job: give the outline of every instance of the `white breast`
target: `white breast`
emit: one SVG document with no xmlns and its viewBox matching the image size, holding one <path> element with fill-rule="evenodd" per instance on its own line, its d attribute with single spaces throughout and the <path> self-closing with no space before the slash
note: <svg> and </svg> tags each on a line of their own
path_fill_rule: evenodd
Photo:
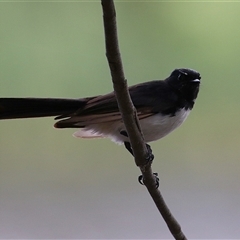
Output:
<svg viewBox="0 0 240 240">
<path fill-rule="evenodd" d="M 185 120 L 189 114 L 190 110 L 181 109 L 173 116 L 167 115 L 157 114 L 147 118 L 140 121 L 142 130 L 145 138 L 145 141 L 148 142 L 154 141 L 159 139 L 165 136 L 181 125 Z"/>
</svg>

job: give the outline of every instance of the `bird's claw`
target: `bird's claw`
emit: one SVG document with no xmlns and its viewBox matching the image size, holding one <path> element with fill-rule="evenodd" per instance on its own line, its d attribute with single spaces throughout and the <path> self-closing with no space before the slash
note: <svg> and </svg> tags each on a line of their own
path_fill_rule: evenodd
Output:
<svg viewBox="0 0 240 240">
<path fill-rule="evenodd" d="M 159 180 L 158 173 L 153 173 L 153 174 L 155 178 L 156 186 L 156 190 L 159 186 Z M 138 178 L 138 180 L 141 185 L 146 185 L 144 183 L 144 179 L 142 175 L 141 174 Z"/>
<path fill-rule="evenodd" d="M 152 150 L 150 145 L 146 144 L 146 147 L 148 151 L 148 156 L 147 154 L 146 161 L 148 162 L 152 162 L 154 159 L 154 155 L 152 154 Z"/>
</svg>

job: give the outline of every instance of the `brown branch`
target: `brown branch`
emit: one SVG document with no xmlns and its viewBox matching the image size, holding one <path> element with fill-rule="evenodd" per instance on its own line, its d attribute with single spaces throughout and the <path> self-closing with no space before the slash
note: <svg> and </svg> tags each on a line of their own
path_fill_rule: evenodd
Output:
<svg viewBox="0 0 240 240">
<path fill-rule="evenodd" d="M 101 0 L 103 11 L 103 17 L 105 34 L 106 54 L 111 73 L 113 85 L 120 112 L 128 134 L 135 158 L 136 165 L 139 166 L 143 176 L 144 183 L 163 218 L 168 226 L 170 231 L 175 239 L 182 240 L 187 239 L 181 230 L 181 227 L 172 215 L 165 202 L 160 192 L 156 187 L 156 180 L 151 168 L 151 163 L 146 163 L 146 159 L 149 154 L 142 134 L 137 116 L 136 110 L 131 100 L 128 90 L 127 82 L 124 75 L 123 67 L 118 44 L 116 14 L 113 0 Z"/>
<path fill-rule="evenodd" d="M 124 74 L 118 43 L 116 24 L 116 15 L 113 1 L 103 0 L 102 3 L 104 15 L 105 42 L 106 46 L 106 55 L 108 60 L 112 78 L 113 85 L 115 93 L 118 103 L 120 111 L 130 139 L 135 158 L 136 164 L 140 166 L 145 164 L 148 153 L 141 133 L 139 130 L 139 126 L 137 118 L 136 113 L 135 107 L 133 105 L 129 95 L 127 84 Z"/>
</svg>

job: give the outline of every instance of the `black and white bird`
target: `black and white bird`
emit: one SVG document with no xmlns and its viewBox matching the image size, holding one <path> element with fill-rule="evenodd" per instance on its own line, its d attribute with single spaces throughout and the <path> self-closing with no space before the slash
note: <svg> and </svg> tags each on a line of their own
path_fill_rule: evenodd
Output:
<svg viewBox="0 0 240 240">
<path fill-rule="evenodd" d="M 38 98 L 0 98 L 0 119 L 11 119 L 24 118 L 45 117 L 54 116 L 57 121 L 54 126 L 57 128 L 80 128 L 74 135 L 75 137 L 86 138 L 109 138 L 115 142 L 120 143 L 124 143 L 127 149 L 131 152 L 128 136 L 119 111 L 117 102 L 114 93 L 109 94 L 77 99 Z M 154 141 L 162 138 L 181 125 L 186 119 L 193 107 L 199 91 L 201 77 L 199 73 L 191 69 L 180 68 L 173 71 L 169 77 L 164 80 L 157 80 L 139 84 L 129 87 L 130 96 L 136 109 L 145 141 L 148 142 Z"/>
</svg>

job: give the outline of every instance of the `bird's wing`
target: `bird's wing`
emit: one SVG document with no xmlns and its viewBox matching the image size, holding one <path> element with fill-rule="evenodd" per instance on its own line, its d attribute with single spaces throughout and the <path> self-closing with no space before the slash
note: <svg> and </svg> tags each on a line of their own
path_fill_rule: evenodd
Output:
<svg viewBox="0 0 240 240">
<path fill-rule="evenodd" d="M 118 106 L 114 93 L 114 92 L 104 95 L 97 96 L 93 98 L 89 98 L 84 108 L 80 109 L 72 114 L 70 115 L 63 115 L 56 118 L 57 120 L 62 119 L 55 124 L 55 128 L 75 128 L 84 127 L 88 125 L 116 121 L 121 121 L 122 118 Z M 130 95 L 134 105 L 136 108 L 138 117 L 140 120 L 155 114 L 155 113 L 163 111 L 173 107 L 175 102 L 166 97 L 170 93 L 166 93 L 167 89 L 163 83 L 163 81 L 154 81 L 145 83 L 133 86 L 129 88 Z M 171 99 L 175 100 L 174 98 Z"/>
</svg>

